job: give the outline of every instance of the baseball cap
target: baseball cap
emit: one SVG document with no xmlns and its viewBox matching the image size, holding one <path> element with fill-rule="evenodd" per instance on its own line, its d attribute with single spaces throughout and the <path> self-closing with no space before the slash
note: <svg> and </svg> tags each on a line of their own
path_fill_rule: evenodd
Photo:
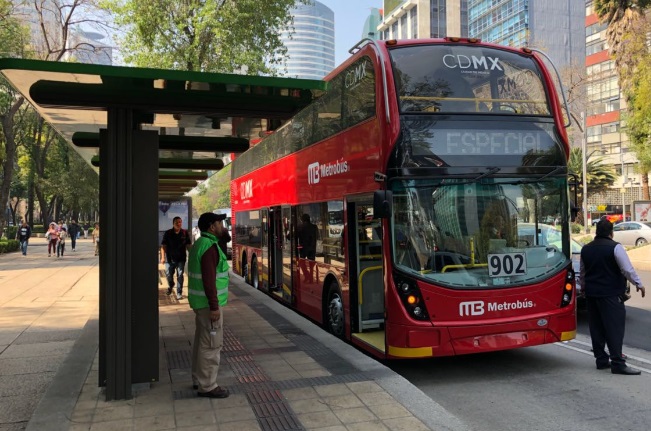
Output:
<svg viewBox="0 0 651 431">
<path fill-rule="evenodd" d="M 198 226 L 201 231 L 207 231 L 208 227 L 212 224 L 217 221 L 221 221 L 225 220 L 226 216 L 225 214 L 217 214 L 210 212 L 206 213 L 203 213 L 199 218 L 198 222 Z"/>
</svg>

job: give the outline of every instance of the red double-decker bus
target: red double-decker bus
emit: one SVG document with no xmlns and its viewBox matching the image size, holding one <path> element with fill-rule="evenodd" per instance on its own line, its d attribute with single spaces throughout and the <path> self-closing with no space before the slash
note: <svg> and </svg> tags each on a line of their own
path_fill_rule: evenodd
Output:
<svg viewBox="0 0 651 431">
<path fill-rule="evenodd" d="M 573 339 L 576 332 L 574 271 L 571 262 L 569 222 L 571 216 L 567 166 L 569 150 L 560 96 L 555 89 L 548 61 L 538 52 L 486 44 L 474 39 L 449 38 L 426 40 L 362 41 L 351 51 L 354 55 L 326 77 L 328 92 L 233 162 L 231 190 L 233 217 L 233 269 L 250 283 L 341 337 L 380 358 L 406 358 L 454 355 L 514 348 Z"/>
</svg>

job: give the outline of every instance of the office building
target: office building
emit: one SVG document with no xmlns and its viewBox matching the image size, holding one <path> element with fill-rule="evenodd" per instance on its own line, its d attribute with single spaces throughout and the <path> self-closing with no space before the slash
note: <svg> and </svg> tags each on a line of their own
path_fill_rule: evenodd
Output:
<svg viewBox="0 0 651 431">
<path fill-rule="evenodd" d="M 377 29 L 381 34 L 380 38 L 384 40 L 397 39 L 437 38 L 449 36 L 468 37 L 468 0 L 384 0 L 384 17 Z"/>
<path fill-rule="evenodd" d="M 298 4 L 291 12 L 293 19 L 293 35 L 286 31 L 281 34 L 281 38 L 287 49 L 287 77 L 310 79 L 323 79 L 335 66 L 334 12 L 319 1 L 312 0 L 310 4 Z"/>
<path fill-rule="evenodd" d="M 557 67 L 562 68 L 572 65 L 573 59 L 576 67 L 585 56 L 585 43 L 584 26 L 585 9 L 582 2 L 569 0 L 547 0 L 543 1 L 523 0 L 468 0 L 469 35 L 487 42 L 517 47 L 526 47 L 542 49 L 551 59 Z"/>
<path fill-rule="evenodd" d="M 586 53 L 585 60 L 587 83 L 586 156 L 603 156 L 606 162 L 612 164 L 618 176 L 618 180 L 607 192 L 597 195 L 589 195 L 587 202 L 589 211 L 594 218 L 606 213 L 622 214 L 622 203 L 626 206 L 626 214 L 631 214 L 631 202 L 642 199 L 641 176 L 634 171 L 637 160 L 636 154 L 630 151 L 628 137 L 622 123 L 626 107 L 625 99 L 621 92 L 614 62 L 607 50 L 606 24 L 600 23 L 593 9 L 593 0 L 587 0 L 585 4 L 585 37 Z"/>
</svg>

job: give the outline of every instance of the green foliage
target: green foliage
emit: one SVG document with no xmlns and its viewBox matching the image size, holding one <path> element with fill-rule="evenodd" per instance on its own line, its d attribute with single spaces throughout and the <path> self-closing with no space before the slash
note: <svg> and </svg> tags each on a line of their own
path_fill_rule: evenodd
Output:
<svg viewBox="0 0 651 431">
<path fill-rule="evenodd" d="M 20 245 L 19 242 L 14 239 L 9 239 L 7 240 L 0 240 L 0 254 L 5 253 L 14 252 L 18 250 Z"/>
<path fill-rule="evenodd" d="M 651 56 L 647 53 L 640 61 L 637 72 L 635 74 L 633 86 L 634 90 L 628 106 L 628 113 L 626 118 L 628 128 L 627 132 L 631 141 L 631 146 L 637 157 L 639 164 L 637 168 L 639 172 L 644 173 L 651 171 L 651 147 L 649 144 L 651 137 Z"/>
<path fill-rule="evenodd" d="M 573 234 L 580 234 L 583 230 L 584 229 L 583 225 L 576 223 L 571 223 L 570 227 L 572 235 Z"/>
<path fill-rule="evenodd" d="M 16 226 L 7 226 L 5 232 L 6 237 L 9 239 L 15 239 L 17 230 L 19 228 Z"/>
<path fill-rule="evenodd" d="M 116 24 L 126 30 L 120 44 L 126 62 L 135 66 L 212 72 L 232 73 L 245 66 L 250 75 L 268 74 L 273 73 L 274 66 L 281 65 L 287 51 L 280 39 L 281 32 L 288 28 L 289 12 L 297 0 L 265 0 L 263 4 L 258 0 L 147 0 L 104 0 L 101 5 L 114 13 Z"/>
<path fill-rule="evenodd" d="M 206 182 L 200 186 L 199 193 L 193 197 L 193 214 L 196 216 L 205 212 L 210 212 L 218 208 L 230 208 L 230 189 L 231 165 L 229 164 L 209 178 Z"/>
<path fill-rule="evenodd" d="M 603 156 L 598 156 L 593 154 L 589 154 L 587 159 L 586 168 L 586 175 L 588 191 L 588 195 L 604 192 L 610 188 L 615 182 L 617 176 L 613 166 L 609 164 Z M 568 168 L 569 172 L 575 174 L 579 179 L 579 184 L 582 184 L 582 148 L 571 148 L 568 164 Z M 580 185 L 579 190 L 580 201 L 582 202 L 582 188 Z"/>
</svg>

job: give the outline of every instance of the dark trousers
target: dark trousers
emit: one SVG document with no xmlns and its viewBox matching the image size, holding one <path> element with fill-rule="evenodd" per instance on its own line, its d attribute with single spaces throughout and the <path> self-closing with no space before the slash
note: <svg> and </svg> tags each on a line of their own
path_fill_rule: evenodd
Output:
<svg viewBox="0 0 651 431">
<path fill-rule="evenodd" d="M 165 269 L 168 286 L 168 291 L 172 291 L 174 287 L 174 275 L 176 272 L 177 284 L 177 295 L 182 295 L 183 286 L 184 282 L 184 276 L 185 262 L 167 262 L 165 265 Z"/>
<path fill-rule="evenodd" d="M 594 356 L 598 367 L 608 364 L 608 354 L 604 351 L 607 344 L 612 368 L 620 368 L 626 366 L 625 361 L 622 357 L 622 349 L 625 330 L 625 322 L 626 312 L 624 303 L 616 296 L 602 298 L 588 297 L 586 299 L 587 310 L 589 315 L 589 326 Z"/>
<path fill-rule="evenodd" d="M 74 249 L 75 251 L 76 245 L 77 234 L 75 234 L 70 236 L 71 241 L 71 245 L 73 251 Z"/>
</svg>

